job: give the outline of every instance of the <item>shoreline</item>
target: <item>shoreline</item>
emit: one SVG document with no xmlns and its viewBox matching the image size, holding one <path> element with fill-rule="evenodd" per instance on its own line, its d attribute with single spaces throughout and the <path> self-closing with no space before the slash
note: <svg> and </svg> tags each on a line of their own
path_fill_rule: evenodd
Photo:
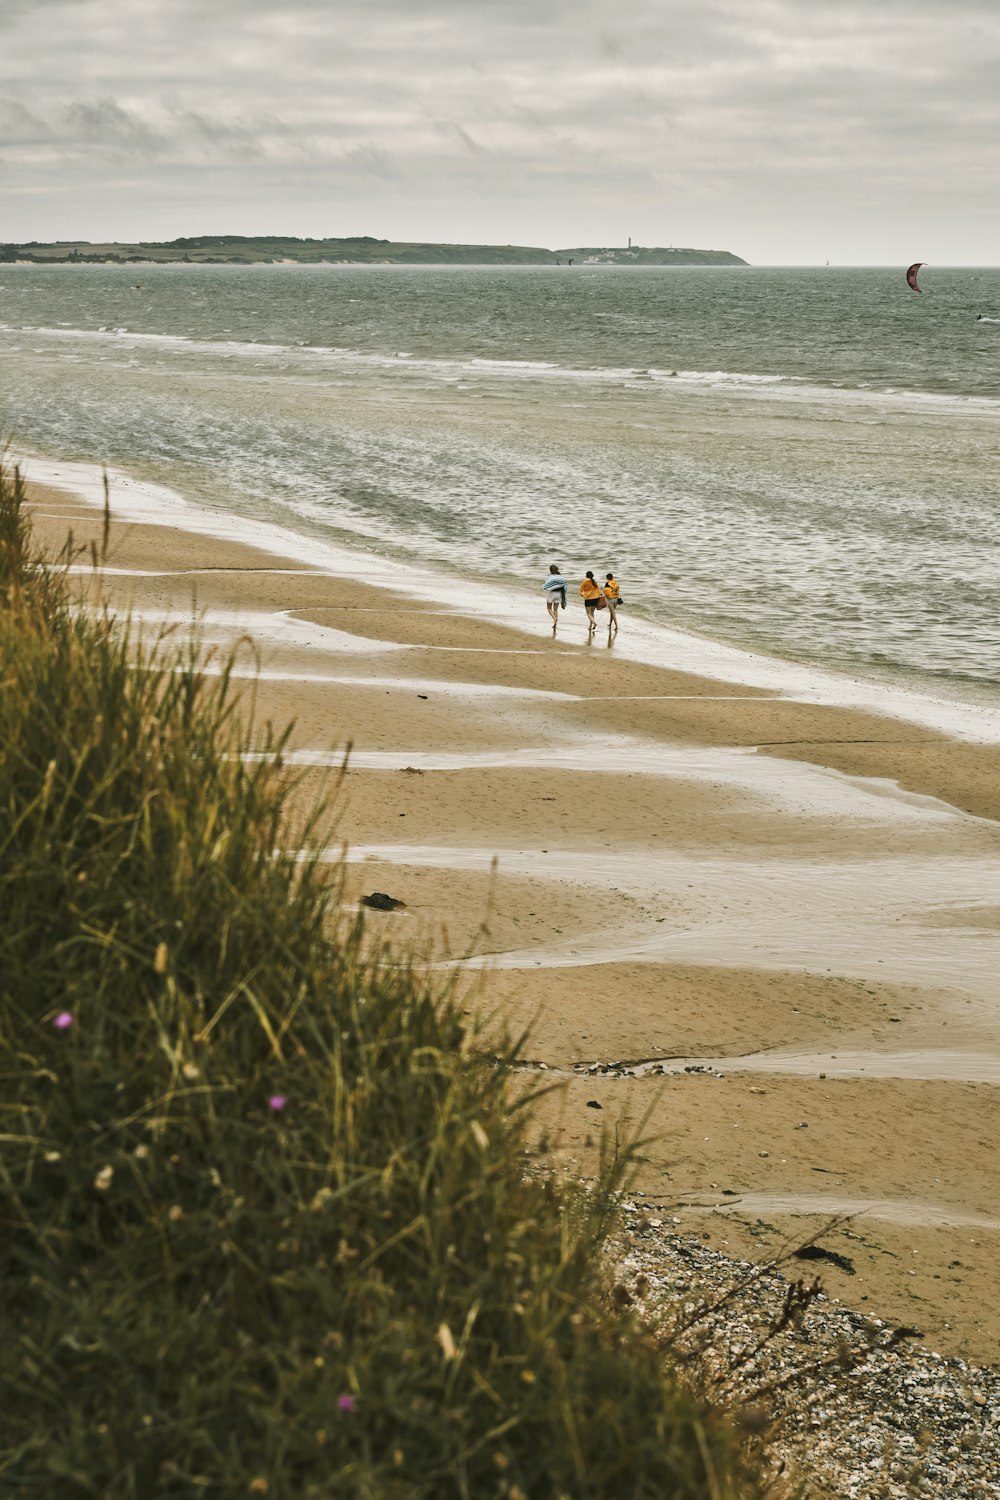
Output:
<svg viewBox="0 0 1000 1500">
<path fill-rule="evenodd" d="M 818 665 L 800 663 L 628 615 L 628 637 L 616 643 L 620 653 L 635 661 L 820 706 L 860 710 L 977 743 L 1000 743 L 1000 707 L 917 691 L 900 684 L 836 672 Z M 386 558 L 273 523 L 196 505 L 169 487 L 134 478 L 123 470 L 107 469 L 113 510 L 124 520 L 174 527 L 215 540 L 241 542 L 292 561 L 350 577 L 361 565 L 378 585 L 424 603 L 447 604 L 465 613 L 517 628 L 510 606 L 512 587 L 496 588 L 434 566 Z M 46 459 L 13 450 L 12 457 L 32 484 L 64 491 L 94 506 L 103 505 L 103 469 L 95 464 Z M 516 606 L 534 611 L 542 592 L 516 586 Z"/>
<path fill-rule="evenodd" d="M 672 1203 L 686 1230 L 729 1255 L 766 1259 L 786 1240 L 809 1237 L 848 1204 L 900 1204 L 888 1218 L 861 1215 L 822 1236 L 855 1262 L 854 1277 L 833 1266 L 824 1277 L 832 1297 L 886 1319 L 920 1326 L 933 1347 L 987 1364 L 997 1359 L 997 1231 L 989 1222 L 1000 1097 L 992 1083 L 901 1067 L 899 1055 L 1000 1057 L 1000 1023 L 987 974 L 1000 970 L 1000 910 L 985 898 L 1000 872 L 1000 797 L 994 741 L 961 739 L 859 706 L 790 695 L 695 669 L 696 647 L 679 664 L 624 613 L 618 650 L 588 649 L 576 619 L 552 641 L 540 597 L 512 621 L 508 594 L 449 584 L 443 606 L 435 577 L 365 560 L 365 582 L 356 580 L 358 557 L 281 536 L 263 523 L 235 523 L 115 474 L 108 599 L 146 624 L 190 621 L 196 599 L 206 644 L 232 645 L 249 629 L 263 672 L 252 694 L 258 722 L 295 720 L 288 756 L 300 759 L 302 809 L 329 774 L 321 760 L 354 742 L 335 816 L 319 833 L 331 847 L 352 846 L 344 899 L 385 890 L 406 903 L 399 912 L 371 915 L 390 943 L 410 943 L 444 965 L 466 957 L 469 1004 L 529 1030 L 527 1084 L 549 1071 L 564 1087 L 539 1101 L 534 1150 L 551 1168 L 586 1177 L 594 1171 L 601 1123 L 644 1135 L 637 1189 Z M 80 541 L 99 534 L 99 470 L 29 461 L 37 537 L 55 547 L 69 524 Z M 851 1053 L 855 1070 L 838 1078 L 818 1064 L 782 1073 L 777 1058 L 796 1051 L 805 1059 Z M 631 1068 L 619 1059 L 700 1058 L 697 1072 Z M 771 1052 L 777 1066 L 725 1072 L 721 1063 Z M 699 658 L 721 673 L 722 652 Z M 965 944 L 978 956 L 961 972 Z"/>
</svg>

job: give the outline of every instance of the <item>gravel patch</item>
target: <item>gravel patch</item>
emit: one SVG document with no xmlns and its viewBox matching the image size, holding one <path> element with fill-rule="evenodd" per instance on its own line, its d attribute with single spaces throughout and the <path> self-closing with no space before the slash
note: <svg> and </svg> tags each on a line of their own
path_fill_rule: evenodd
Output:
<svg viewBox="0 0 1000 1500">
<path fill-rule="evenodd" d="M 701 1383 L 761 1433 L 776 1473 L 805 1483 L 809 1497 L 834 1496 L 841 1500 L 903 1500 L 926 1496 L 973 1500 L 1000 1496 L 1000 1371 L 941 1356 L 919 1343 L 919 1329 L 895 1326 L 850 1310 L 815 1287 L 816 1265 L 795 1260 L 765 1266 L 729 1257 L 676 1230 L 672 1211 L 634 1194 L 621 1201 L 623 1229 L 613 1250 L 616 1301 L 633 1303 L 674 1354 L 689 1357 Z"/>
</svg>

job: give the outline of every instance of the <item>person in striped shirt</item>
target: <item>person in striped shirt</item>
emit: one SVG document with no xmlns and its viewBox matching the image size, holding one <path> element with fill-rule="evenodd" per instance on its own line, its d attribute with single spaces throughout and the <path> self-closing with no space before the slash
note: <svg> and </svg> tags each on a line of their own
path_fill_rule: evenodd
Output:
<svg viewBox="0 0 1000 1500">
<path fill-rule="evenodd" d="M 561 574 L 558 565 L 552 564 L 549 568 L 549 572 L 543 584 L 545 590 L 547 611 L 552 621 L 552 629 L 554 635 L 557 627 L 559 608 L 566 608 L 566 580 Z"/>
</svg>

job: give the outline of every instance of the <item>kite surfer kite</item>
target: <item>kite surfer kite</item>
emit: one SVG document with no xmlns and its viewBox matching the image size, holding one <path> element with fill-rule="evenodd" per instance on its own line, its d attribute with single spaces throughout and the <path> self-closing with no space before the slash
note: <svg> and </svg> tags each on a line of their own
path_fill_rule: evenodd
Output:
<svg viewBox="0 0 1000 1500">
<path fill-rule="evenodd" d="M 924 263 L 920 262 L 916 262 L 909 266 L 906 272 L 906 280 L 908 285 L 912 290 L 922 293 L 922 289 L 917 285 L 917 273 Z"/>
</svg>

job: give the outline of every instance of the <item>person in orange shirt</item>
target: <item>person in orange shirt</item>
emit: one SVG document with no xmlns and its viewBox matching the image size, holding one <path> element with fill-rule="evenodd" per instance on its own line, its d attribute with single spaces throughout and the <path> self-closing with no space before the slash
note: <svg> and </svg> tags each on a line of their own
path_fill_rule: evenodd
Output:
<svg viewBox="0 0 1000 1500">
<path fill-rule="evenodd" d="M 619 584 L 612 573 L 607 573 L 603 592 L 609 612 L 609 631 L 613 628 L 616 633 L 618 628 L 617 617 L 617 607 L 621 600 Z"/>
<path fill-rule="evenodd" d="M 589 632 L 593 632 L 595 628 L 595 613 L 598 607 L 604 607 L 605 601 L 601 588 L 596 582 L 592 571 L 588 571 L 580 586 L 579 591 L 584 603 L 587 615 Z"/>
</svg>

